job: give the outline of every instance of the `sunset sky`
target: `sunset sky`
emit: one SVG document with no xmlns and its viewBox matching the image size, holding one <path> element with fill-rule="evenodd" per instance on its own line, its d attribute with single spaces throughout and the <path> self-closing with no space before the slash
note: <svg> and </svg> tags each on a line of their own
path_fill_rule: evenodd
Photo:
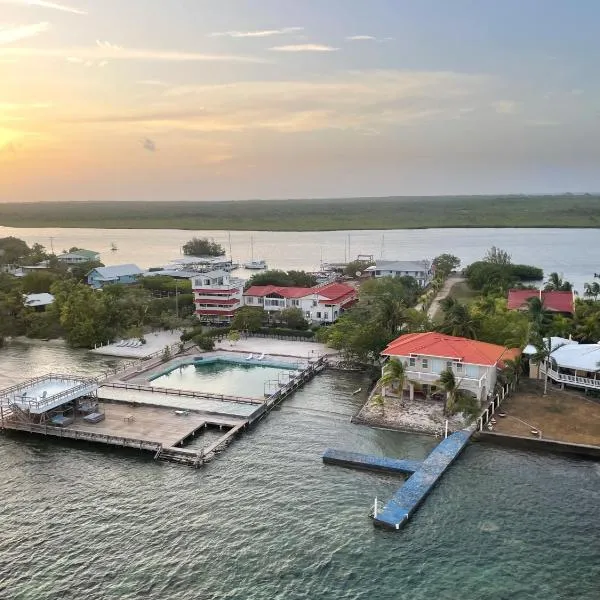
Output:
<svg viewBox="0 0 600 600">
<path fill-rule="evenodd" d="M 63 0 L 0 0 L 0 202 L 63 200 L 186 200 L 524 192 L 600 192 L 600 0 Z"/>
</svg>

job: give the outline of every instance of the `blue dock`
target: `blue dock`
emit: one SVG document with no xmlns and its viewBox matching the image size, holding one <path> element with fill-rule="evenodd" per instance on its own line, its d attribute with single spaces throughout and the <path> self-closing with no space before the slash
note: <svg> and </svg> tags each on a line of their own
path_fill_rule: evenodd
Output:
<svg viewBox="0 0 600 600">
<path fill-rule="evenodd" d="M 391 473 L 412 473 L 406 481 L 380 511 L 376 512 L 373 516 L 375 525 L 386 529 L 397 530 L 404 526 L 430 492 L 446 470 L 460 454 L 467 444 L 473 432 L 469 430 L 461 430 L 452 434 L 442 441 L 429 455 L 423 462 L 408 460 L 401 460 L 353 453 L 329 449 L 322 456 L 325 463 Z"/>
<path fill-rule="evenodd" d="M 422 462 L 413 460 L 402 460 L 343 451 L 334 449 L 327 449 L 323 455 L 323 462 L 327 464 L 331 464 L 339 466 L 369 470 L 394 474 L 412 474 L 421 468 Z"/>
</svg>

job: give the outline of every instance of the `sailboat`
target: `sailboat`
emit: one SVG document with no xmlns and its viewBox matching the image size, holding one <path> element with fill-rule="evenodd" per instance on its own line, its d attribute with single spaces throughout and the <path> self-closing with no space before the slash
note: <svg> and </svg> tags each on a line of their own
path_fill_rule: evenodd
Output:
<svg viewBox="0 0 600 600">
<path fill-rule="evenodd" d="M 115 243 L 113 241 L 110 246 L 110 250 L 113 252 L 116 252 L 118 249 Z"/>
<path fill-rule="evenodd" d="M 243 264 L 245 269 L 254 270 L 262 270 L 267 269 L 267 265 L 264 260 L 254 259 L 253 244 L 253 237 L 251 237 L 251 260 Z"/>
</svg>

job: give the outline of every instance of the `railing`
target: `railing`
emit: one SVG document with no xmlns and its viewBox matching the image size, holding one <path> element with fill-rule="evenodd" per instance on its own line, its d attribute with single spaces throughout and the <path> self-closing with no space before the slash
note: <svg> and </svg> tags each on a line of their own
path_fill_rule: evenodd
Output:
<svg viewBox="0 0 600 600">
<path fill-rule="evenodd" d="M 545 365 L 540 365 L 540 373 L 545 374 L 553 380 L 557 382 L 594 389 L 600 389 L 600 379 L 587 378 L 558 372 L 550 368 L 546 369 Z"/>
<path fill-rule="evenodd" d="M 8 429 L 37 433 L 65 438 L 96 442 L 157 452 L 161 447 L 161 443 L 152 442 L 135 438 L 121 437 L 74 429 L 27 423 L 19 423 L 7 420 L 4 425 Z"/>
<path fill-rule="evenodd" d="M 233 402 L 251 404 L 262 404 L 261 400 L 253 398 L 233 396 L 220 394 L 213 394 L 204 392 L 183 390 L 150 386 L 138 384 L 133 384 L 118 382 L 107 382 L 101 387 L 107 387 L 119 389 L 138 391 L 171 395 L 191 397 L 208 400 L 227 402 Z"/>
<path fill-rule="evenodd" d="M 482 431 L 493 416 L 503 400 L 510 394 L 511 389 L 514 389 L 515 383 L 511 384 L 507 384 L 500 389 L 500 393 L 496 393 L 492 398 L 487 407 L 477 419 L 476 424 L 477 430 Z"/>
</svg>

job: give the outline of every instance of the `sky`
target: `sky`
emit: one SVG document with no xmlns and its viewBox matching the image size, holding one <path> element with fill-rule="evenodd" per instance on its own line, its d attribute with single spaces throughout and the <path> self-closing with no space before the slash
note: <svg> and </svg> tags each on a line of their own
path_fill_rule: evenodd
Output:
<svg viewBox="0 0 600 600">
<path fill-rule="evenodd" d="M 0 0 L 0 202 L 134 200 L 138 201 L 463 194 L 600 192 L 600 2 L 593 0 L 265 0 Z"/>
</svg>

